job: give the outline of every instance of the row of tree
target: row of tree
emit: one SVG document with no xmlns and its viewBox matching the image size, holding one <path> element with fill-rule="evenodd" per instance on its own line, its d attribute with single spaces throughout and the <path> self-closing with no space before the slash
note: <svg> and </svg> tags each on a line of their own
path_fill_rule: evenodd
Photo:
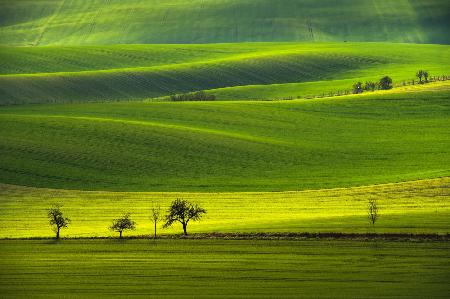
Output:
<svg viewBox="0 0 450 299">
<path fill-rule="evenodd" d="M 189 93 L 173 95 L 170 96 L 170 100 L 173 101 L 213 101 L 216 99 L 215 95 L 206 93 L 207 92 L 202 91 L 198 91 L 198 92 Z"/>
<path fill-rule="evenodd" d="M 416 72 L 416 77 L 419 78 L 419 83 L 421 84 L 430 82 L 428 80 L 428 79 L 430 75 L 428 71 L 424 70 L 420 70 Z M 422 82 L 422 77 L 425 80 L 423 81 Z"/>
<path fill-rule="evenodd" d="M 190 221 L 197 221 L 201 219 L 204 214 L 206 214 L 206 210 L 195 203 L 192 203 L 186 200 L 176 199 L 171 204 L 166 215 L 163 215 L 160 207 L 154 208 L 151 209 L 150 217 L 154 225 L 154 239 L 157 235 L 157 222 L 164 221 L 163 227 L 168 228 L 178 221 L 182 226 L 184 235 L 187 235 L 187 226 Z M 61 210 L 61 206 L 57 205 L 49 209 L 47 214 L 50 224 L 53 228 L 56 234 L 56 239 L 60 239 L 60 230 L 67 227 L 72 222 L 69 218 L 65 216 Z M 131 218 L 131 213 L 126 213 L 121 217 L 113 220 L 112 225 L 108 228 L 111 230 L 119 233 L 119 238 L 122 238 L 123 231 L 130 230 L 134 230 L 137 224 Z"/>
<path fill-rule="evenodd" d="M 171 204 L 165 216 L 162 215 L 161 207 L 153 207 L 151 210 L 150 217 L 154 225 L 154 240 L 157 236 L 157 223 L 164 220 L 163 228 L 167 228 L 178 222 L 182 225 L 184 235 L 187 235 L 187 226 L 190 221 L 199 221 L 206 212 L 206 210 L 198 205 L 182 199 L 176 199 Z M 54 206 L 48 210 L 48 216 L 50 220 L 50 225 L 53 227 L 56 234 L 56 239 L 60 239 L 60 230 L 67 227 L 71 222 L 69 218 L 64 216 L 61 210 L 60 206 Z M 127 213 L 121 217 L 113 220 L 112 225 L 108 228 L 111 230 L 119 233 L 119 238 L 122 238 L 123 231 L 130 230 L 134 230 L 137 224 L 131 218 L 131 214 Z M 370 198 L 368 205 L 368 218 L 370 223 L 374 226 L 379 217 L 377 201 Z"/>
<path fill-rule="evenodd" d="M 353 85 L 352 94 L 358 94 L 362 93 L 365 91 L 388 90 L 393 88 L 393 80 L 388 76 L 384 76 L 386 77 L 381 78 L 378 82 L 368 81 L 364 83 L 358 82 Z M 172 95 L 169 97 L 171 101 L 211 101 L 216 100 L 215 95 L 202 91 L 189 93 Z M 441 77 L 432 77 L 428 70 L 419 70 L 416 72 L 416 76 L 419 80 L 418 84 L 424 84 L 434 80 L 440 80 Z M 346 90 L 342 92 L 338 91 L 336 95 L 346 95 L 351 92 Z M 449 76 L 442 76 L 442 81 L 443 80 L 447 80 Z M 285 100 L 291 100 L 295 97 L 282 98 Z M 335 95 L 335 92 L 331 92 L 327 95 L 331 96 Z M 411 80 L 412 84 L 415 84 L 415 80 Z M 326 93 L 322 93 L 322 97 L 325 97 Z M 404 81 L 402 85 L 407 85 Z M 313 99 L 317 96 L 312 96 Z M 298 95 L 297 98 L 301 98 Z"/>
<path fill-rule="evenodd" d="M 375 82 L 369 81 L 364 84 L 362 82 L 358 82 L 353 85 L 353 89 L 352 90 L 353 94 L 359 94 L 364 92 L 365 91 L 386 90 L 392 89 L 393 87 L 393 83 L 392 79 L 388 76 L 385 76 L 378 81 L 380 82 Z"/>
<path fill-rule="evenodd" d="M 359 94 L 365 91 L 386 90 L 393 88 L 392 80 L 389 76 L 385 76 L 378 81 L 380 82 L 375 82 L 369 81 L 364 84 L 360 82 L 355 83 L 352 90 L 353 94 Z M 429 83 L 429 77 L 432 82 L 433 78 L 427 70 L 419 70 L 416 72 L 416 76 L 419 80 L 419 84 Z M 447 80 L 447 76 L 442 76 L 442 80 Z M 414 80 L 412 80 L 412 84 L 414 84 Z M 406 85 L 404 81 L 402 85 Z M 437 78 L 440 79 L 440 77 Z"/>
</svg>

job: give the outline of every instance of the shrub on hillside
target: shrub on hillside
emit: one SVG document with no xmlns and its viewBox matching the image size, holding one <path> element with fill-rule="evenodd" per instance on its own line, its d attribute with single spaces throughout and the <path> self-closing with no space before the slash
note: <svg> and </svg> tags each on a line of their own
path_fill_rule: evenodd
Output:
<svg viewBox="0 0 450 299">
<path fill-rule="evenodd" d="M 368 82 L 366 82 L 364 86 L 364 90 L 367 91 L 376 91 L 374 90 L 378 89 L 378 84 L 374 82 L 370 81 Z"/>
<path fill-rule="evenodd" d="M 170 96 L 171 101 L 212 101 L 216 99 L 215 95 L 209 94 L 205 93 L 207 92 L 201 91 L 197 91 L 199 92 L 174 95 Z"/>
<path fill-rule="evenodd" d="M 353 94 L 359 94 L 363 92 L 363 87 L 361 82 L 358 82 L 353 85 L 353 89 L 352 90 Z"/>
<path fill-rule="evenodd" d="M 379 89 L 384 90 L 388 90 L 393 88 L 392 82 L 393 83 L 392 79 L 388 76 L 384 76 L 386 77 L 381 78 L 379 82 Z"/>
</svg>

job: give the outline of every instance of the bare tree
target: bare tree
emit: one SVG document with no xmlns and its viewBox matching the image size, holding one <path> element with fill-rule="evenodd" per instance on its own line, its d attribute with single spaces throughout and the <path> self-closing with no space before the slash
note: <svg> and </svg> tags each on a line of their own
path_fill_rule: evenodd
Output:
<svg viewBox="0 0 450 299">
<path fill-rule="evenodd" d="M 372 199 L 370 199 L 368 205 L 368 216 L 370 223 L 374 226 L 379 216 L 378 212 L 378 208 L 376 200 Z"/>
<path fill-rule="evenodd" d="M 70 219 L 64 216 L 61 210 L 61 206 L 55 204 L 52 208 L 48 209 L 47 215 L 48 215 L 50 225 L 54 227 L 54 230 L 56 234 L 56 239 L 60 239 L 60 229 L 63 228 L 67 228 L 70 223 Z"/>
<path fill-rule="evenodd" d="M 154 224 L 154 239 L 158 238 L 157 237 L 157 224 L 161 219 L 161 217 L 162 215 L 160 206 L 156 207 L 152 207 L 151 209 L 151 212 L 150 217 L 152 221 Z"/>
<path fill-rule="evenodd" d="M 422 77 L 424 76 L 424 74 L 423 70 L 419 70 L 418 72 L 417 70 L 416 77 L 419 78 L 419 82 L 421 85 L 422 81 Z"/>
<path fill-rule="evenodd" d="M 109 228 L 113 231 L 119 232 L 119 238 L 122 238 L 122 234 L 124 230 L 134 230 L 135 228 L 135 223 L 131 218 L 130 214 L 129 213 L 125 214 L 121 217 L 122 218 L 114 219 L 112 224 Z"/>
<path fill-rule="evenodd" d="M 169 208 L 168 213 L 165 218 L 165 222 L 164 227 L 166 228 L 171 226 L 175 222 L 180 222 L 183 227 L 184 235 L 187 235 L 187 226 L 190 220 L 197 221 L 201 219 L 206 210 L 194 203 L 188 202 L 190 201 L 179 199 L 174 200 Z"/>
<path fill-rule="evenodd" d="M 424 72 L 423 70 L 423 75 L 425 79 L 425 82 L 428 83 L 429 72 L 425 70 Z"/>
</svg>

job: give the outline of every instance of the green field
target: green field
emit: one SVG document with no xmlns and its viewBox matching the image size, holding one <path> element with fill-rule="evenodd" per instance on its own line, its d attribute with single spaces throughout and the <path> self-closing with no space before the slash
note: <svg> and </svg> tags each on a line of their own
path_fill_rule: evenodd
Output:
<svg viewBox="0 0 450 299">
<path fill-rule="evenodd" d="M 184 45 L 120 45 L 94 46 L 0 47 L 0 104 L 46 103 L 133 100 L 140 100 L 199 90 L 208 90 L 222 100 L 251 99 L 272 99 L 286 97 L 302 97 L 346 90 L 350 90 L 356 81 L 377 81 L 384 75 L 390 75 L 397 85 L 414 78 L 417 69 L 425 69 L 435 76 L 450 75 L 450 47 L 445 45 L 424 45 L 381 43 L 241 43 L 236 44 Z"/>
<path fill-rule="evenodd" d="M 449 192 L 450 178 L 436 179 L 412 182 L 351 188 L 331 189 L 294 192 L 235 192 L 231 193 L 149 192 L 93 192 L 66 190 L 27 188 L 18 186 L 0 185 L 0 228 L 0 238 L 52 237 L 54 234 L 49 225 L 46 215 L 47 209 L 55 204 L 62 204 L 64 213 L 72 219 L 70 227 L 62 231 L 62 237 L 91 237 L 98 236 L 109 237 L 118 235 L 108 230 L 112 220 L 129 211 L 137 224 L 135 231 L 125 233 L 125 237 L 153 234 L 153 227 L 149 217 L 151 206 L 161 206 L 164 211 L 174 199 L 181 198 L 196 202 L 208 210 L 202 222 L 192 222 L 187 229 L 190 233 L 231 232 L 321 232 L 358 233 L 434 233 L 445 234 L 450 232 L 450 211 Z M 371 227 L 367 218 L 367 206 L 369 199 L 377 199 L 380 211 L 380 218 L 375 227 Z M 162 234 L 182 233 L 181 226 L 177 225 L 169 229 L 162 229 L 160 223 L 157 230 Z"/>
<path fill-rule="evenodd" d="M 120 297 L 185 298 L 237 297 L 254 298 L 299 298 L 382 298 L 447 298 L 450 288 L 448 282 L 450 263 L 450 243 L 363 242 L 335 241 L 301 241 L 163 240 L 129 240 L 121 242 L 116 240 L 65 240 L 59 243 L 47 240 L 35 241 L 17 240 L 13 241 L 0 241 L 3 256 L 0 260 L 0 289 L 3 297 L 38 298 L 97 298 L 101 297 L 112 298 Z"/>
<path fill-rule="evenodd" d="M 0 182 L 17 185 L 65 189 L 128 191 L 281 191 L 357 186 L 446 176 L 450 175 L 449 105 L 448 82 L 429 84 L 410 90 L 311 100 L 256 102 L 116 103 L 11 106 L 0 108 Z"/>
<path fill-rule="evenodd" d="M 365 0 L 356 1 L 350 0 L 285 0 L 281 1 L 263 0 L 216 0 L 212 1 L 196 0 L 126 0 L 77 0 L 73 1 L 59 0 L 42 1 L 26 0 L 1 0 L 0 5 L 0 40 L 4 43 L 18 45 L 116 44 L 157 43 L 210 43 L 233 42 L 288 41 L 385 41 L 419 43 L 450 43 L 448 32 L 449 22 L 449 5 L 447 0 L 397 0 L 393 2 Z"/>
<path fill-rule="evenodd" d="M 0 298 L 448 298 L 450 291 L 450 57 L 450 2 L 446 0 L 126 0 L 0 0 Z M 183 237 L 181 224 L 163 229 L 164 220 L 157 224 L 159 238 L 153 241 L 152 207 L 161 207 L 164 217 L 174 199 L 185 199 L 207 210 L 201 221 L 188 222 L 189 237 Z M 54 240 L 55 232 L 49 224 L 48 209 L 58 204 L 70 222 L 61 232 L 62 240 Z M 354 83 L 378 82 L 384 76 L 392 77 L 394 88 L 354 95 L 350 92 Z M 136 223 L 136 229 L 124 232 L 124 240 L 110 229 L 112 222 L 128 212 Z M 169 96 L 199 91 L 205 92 L 212 101 L 176 101 Z M 375 201 L 379 216 L 374 226 L 369 222 L 368 203 Z M 421 85 L 414 76 L 418 70 L 426 70 L 433 78 Z"/>
</svg>

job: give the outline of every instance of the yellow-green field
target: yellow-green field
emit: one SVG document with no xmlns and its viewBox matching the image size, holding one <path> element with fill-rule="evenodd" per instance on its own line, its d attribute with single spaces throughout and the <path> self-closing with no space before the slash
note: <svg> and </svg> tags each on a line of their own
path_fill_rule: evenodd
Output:
<svg viewBox="0 0 450 299">
<path fill-rule="evenodd" d="M 114 236 L 107 228 L 113 219 L 125 212 L 130 212 L 137 223 L 137 228 L 134 232 L 124 235 L 143 235 L 152 233 L 152 225 L 149 218 L 151 206 L 160 205 L 164 210 L 175 198 L 182 198 L 194 201 L 206 208 L 208 212 L 203 221 L 193 223 L 188 227 L 190 232 L 341 232 L 448 233 L 450 226 L 450 203 L 448 199 L 450 195 L 450 177 L 437 179 L 362 187 L 294 192 L 180 193 L 130 192 L 98 192 L 28 188 L 8 185 L 0 185 L 0 215 L 0 237 L 49 237 L 53 236 L 46 217 L 46 209 L 52 205 L 59 203 L 63 205 L 63 210 L 72 220 L 70 227 L 62 231 L 62 236 L 71 237 Z M 380 210 L 380 218 L 374 229 L 369 225 L 367 217 L 367 205 L 369 199 L 377 199 Z M 180 233 L 182 228 L 176 227 L 159 232 L 165 234 Z"/>
</svg>

